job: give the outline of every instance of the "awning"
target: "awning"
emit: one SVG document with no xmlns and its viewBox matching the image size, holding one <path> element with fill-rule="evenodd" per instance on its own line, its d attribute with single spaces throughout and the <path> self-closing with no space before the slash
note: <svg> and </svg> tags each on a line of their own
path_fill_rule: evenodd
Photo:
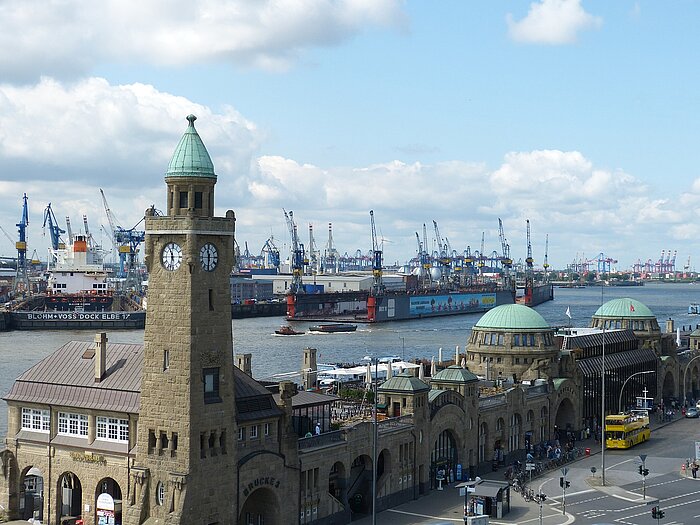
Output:
<svg viewBox="0 0 700 525">
<path fill-rule="evenodd" d="M 655 352 L 651 349 L 646 348 L 629 351 L 612 353 L 605 355 L 605 367 L 607 371 L 618 369 L 630 366 L 648 365 L 650 370 L 656 370 L 657 357 Z M 589 358 L 577 360 L 577 365 L 585 377 L 601 376 L 602 366 L 602 356 L 598 356 Z"/>
</svg>

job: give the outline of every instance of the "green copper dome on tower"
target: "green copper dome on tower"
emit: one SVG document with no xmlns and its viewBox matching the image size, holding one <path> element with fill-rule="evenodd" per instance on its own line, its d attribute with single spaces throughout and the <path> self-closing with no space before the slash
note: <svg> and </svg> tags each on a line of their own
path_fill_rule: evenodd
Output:
<svg viewBox="0 0 700 525">
<path fill-rule="evenodd" d="M 474 326 L 475 328 L 488 329 L 517 330 L 547 330 L 552 329 L 540 314 L 528 306 L 517 304 L 499 305 L 485 313 L 481 318 Z"/>
<path fill-rule="evenodd" d="M 644 304 L 637 300 L 629 298 L 618 298 L 607 302 L 598 308 L 593 317 L 596 318 L 655 318 L 653 312 Z"/>
<path fill-rule="evenodd" d="M 168 166 L 166 177 L 189 177 L 216 178 L 212 161 L 205 146 L 195 128 L 194 123 L 197 117 L 191 114 L 186 117 L 189 123 L 187 128 L 173 154 Z"/>
</svg>

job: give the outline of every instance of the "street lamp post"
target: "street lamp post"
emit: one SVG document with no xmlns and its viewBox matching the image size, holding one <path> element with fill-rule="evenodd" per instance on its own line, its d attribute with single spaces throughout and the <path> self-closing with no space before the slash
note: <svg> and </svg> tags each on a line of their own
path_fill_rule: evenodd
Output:
<svg viewBox="0 0 700 525">
<path fill-rule="evenodd" d="M 363 360 L 369 360 L 371 364 L 374 364 L 375 372 L 373 380 L 373 389 L 374 395 L 372 416 L 373 422 L 373 439 L 372 458 L 373 462 L 372 475 L 372 525 L 376 525 L 376 493 L 377 471 L 377 444 L 378 438 L 377 425 L 377 396 L 378 390 L 377 386 L 378 368 L 378 358 L 367 356 Z M 389 362 L 388 366 L 391 366 Z"/>
<path fill-rule="evenodd" d="M 683 405 L 685 408 L 686 402 L 686 395 L 687 391 L 686 382 L 686 377 L 689 366 L 694 360 L 699 359 L 700 359 L 700 355 L 693 357 L 686 365 L 684 370 L 683 379 Z"/>
<path fill-rule="evenodd" d="M 402 342 L 402 361 L 405 361 L 405 339 L 402 335 L 400 338 Z"/>
<path fill-rule="evenodd" d="M 638 372 L 631 375 L 624 381 L 620 391 L 618 403 L 618 413 L 622 413 L 622 397 L 625 385 L 631 378 L 636 376 L 639 375 L 654 373 L 656 371 L 641 371 L 643 372 Z"/>
<path fill-rule="evenodd" d="M 605 320 L 603 320 L 602 343 L 602 359 L 601 382 L 601 444 L 601 477 L 602 486 L 605 486 L 605 450 L 606 446 L 605 425 Z"/>
</svg>

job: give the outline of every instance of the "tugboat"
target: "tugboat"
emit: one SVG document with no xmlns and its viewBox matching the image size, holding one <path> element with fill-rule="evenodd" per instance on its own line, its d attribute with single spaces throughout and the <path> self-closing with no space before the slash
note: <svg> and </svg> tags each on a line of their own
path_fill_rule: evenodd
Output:
<svg viewBox="0 0 700 525">
<path fill-rule="evenodd" d="M 352 324 L 336 323 L 331 324 L 326 324 L 311 326 L 309 329 L 310 332 L 328 333 L 349 332 L 354 332 L 357 328 L 357 326 Z"/>
<path fill-rule="evenodd" d="M 303 332 L 297 331 L 288 325 L 284 325 L 286 326 L 281 326 L 279 329 L 275 330 L 275 334 L 280 335 L 286 336 L 287 335 L 302 335 L 305 333 Z"/>
</svg>

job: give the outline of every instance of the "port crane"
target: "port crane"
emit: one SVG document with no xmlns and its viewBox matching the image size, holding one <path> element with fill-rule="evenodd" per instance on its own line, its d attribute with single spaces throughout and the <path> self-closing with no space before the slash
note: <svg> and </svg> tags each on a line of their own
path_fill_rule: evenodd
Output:
<svg viewBox="0 0 700 525">
<path fill-rule="evenodd" d="M 325 249 L 323 270 L 326 272 L 337 273 L 338 271 L 338 263 L 340 255 L 334 245 L 332 230 L 332 223 L 328 222 L 328 237 Z"/>
<path fill-rule="evenodd" d="M 303 282 L 302 278 L 304 269 L 304 245 L 299 242 L 297 227 L 294 220 L 292 211 L 288 212 L 283 209 L 284 214 L 291 238 L 292 252 L 291 264 L 292 270 L 292 280 L 290 286 L 289 292 L 293 294 L 303 292 Z"/>
<path fill-rule="evenodd" d="M 27 269 L 27 261 L 26 257 L 27 247 L 27 228 L 29 223 L 28 216 L 28 198 L 25 192 L 23 196 L 22 217 L 20 222 L 16 224 L 19 236 L 16 243 L 17 255 L 17 260 L 16 271 L 13 288 L 16 293 L 29 293 L 30 291 Z"/>
<path fill-rule="evenodd" d="M 138 287 L 137 266 L 137 261 L 138 247 L 145 239 L 145 231 L 136 229 L 140 223 L 129 229 L 121 227 L 114 216 L 108 204 L 104 191 L 100 189 L 104 208 L 107 216 L 111 232 L 112 243 L 119 254 L 119 269 L 117 275 L 118 278 L 126 279 L 125 285 L 127 288 Z"/>
<path fill-rule="evenodd" d="M 261 256 L 263 259 L 265 268 L 274 268 L 279 271 L 280 261 L 280 255 L 279 250 L 275 244 L 272 236 L 266 240 L 261 251 Z"/>
<path fill-rule="evenodd" d="M 383 259 L 382 261 L 383 252 L 379 244 L 377 237 L 373 210 L 370 210 L 371 239 L 372 241 L 372 268 L 373 280 L 372 291 L 374 295 L 381 293 L 384 288 L 382 281 L 382 269 Z"/>
<path fill-rule="evenodd" d="M 49 202 L 44 212 L 44 218 L 42 228 L 46 229 L 47 224 L 51 241 L 51 246 L 54 251 L 65 247 L 61 240 L 60 235 L 67 232 L 60 228 L 51 207 L 51 203 Z"/>
<path fill-rule="evenodd" d="M 500 261 L 503 269 L 504 277 L 504 282 L 508 283 L 510 279 L 510 270 L 513 266 L 513 262 L 510 256 L 510 247 L 504 234 L 504 230 L 503 225 L 501 218 L 498 218 L 499 232 L 499 238 L 501 245 L 502 252 Z"/>
<path fill-rule="evenodd" d="M 441 237 L 437 221 L 433 220 L 434 229 L 436 238 L 437 250 L 437 259 L 441 269 L 440 284 L 445 285 L 449 279 L 449 275 L 450 273 L 452 260 L 451 259 L 451 250 L 447 243 Z"/>
<path fill-rule="evenodd" d="M 313 273 L 317 273 L 321 271 L 321 267 L 320 252 L 317 248 L 313 232 L 313 224 L 309 222 L 309 242 L 308 249 L 309 265 Z"/>
<path fill-rule="evenodd" d="M 544 274 L 544 282 L 549 282 L 549 280 L 548 269 L 550 265 L 548 263 L 548 234 L 546 234 L 545 245 L 544 260 L 543 264 Z"/>
<path fill-rule="evenodd" d="M 527 256 L 525 260 L 525 267 L 524 271 L 525 275 L 525 287 L 526 305 L 527 303 L 527 296 L 531 297 L 534 286 L 534 260 L 532 256 L 531 233 L 529 219 L 526 219 L 526 229 L 527 251 Z"/>
</svg>

